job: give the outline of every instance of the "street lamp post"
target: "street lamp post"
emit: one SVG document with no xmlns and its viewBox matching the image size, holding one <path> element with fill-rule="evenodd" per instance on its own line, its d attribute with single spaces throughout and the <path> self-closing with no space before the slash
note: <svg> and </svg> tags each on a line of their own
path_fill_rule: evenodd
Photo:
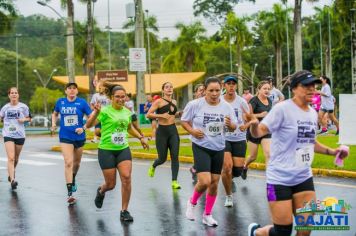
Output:
<svg viewBox="0 0 356 236">
<path fill-rule="evenodd" d="M 19 72 L 18 74 L 19 66 L 19 61 L 18 46 L 18 37 L 19 37 L 23 36 L 21 34 L 17 34 L 15 35 L 16 39 L 16 87 L 19 88 Z"/>
<path fill-rule="evenodd" d="M 43 78 L 39 73 L 37 69 L 34 69 L 33 71 L 36 75 L 37 77 L 40 81 L 43 87 L 43 88 L 47 88 L 47 86 L 53 75 L 57 70 L 58 69 L 54 68 L 51 73 L 47 80 L 43 79 Z M 47 118 L 48 117 L 47 104 L 47 93 L 42 94 L 44 95 L 43 97 L 45 117 Z M 45 127 L 49 126 L 48 125 L 47 121 L 46 123 L 45 121 Z"/>
<path fill-rule="evenodd" d="M 43 1 L 37 1 L 38 4 L 49 8 L 59 16 L 61 20 L 62 20 L 66 23 L 67 29 L 66 35 L 65 35 L 67 39 L 67 58 L 68 72 L 69 82 L 75 82 L 75 70 L 74 51 L 74 26 L 73 28 L 74 22 L 73 16 L 74 14 L 74 9 L 73 5 L 68 5 L 67 7 L 68 17 L 64 18 L 61 14 L 52 7 L 45 2 Z M 68 2 L 72 3 L 71 1 Z"/>
<path fill-rule="evenodd" d="M 275 55 L 269 55 L 270 61 L 270 76 L 273 77 L 273 60 L 272 60 L 274 56 Z"/>
<path fill-rule="evenodd" d="M 110 0 L 107 1 L 108 9 L 107 8 L 108 12 L 108 24 L 106 28 L 108 31 L 108 52 L 109 66 L 109 70 L 111 70 L 112 69 L 111 64 L 112 64 L 111 61 L 111 35 L 110 18 Z"/>
<path fill-rule="evenodd" d="M 231 33 L 229 30 L 229 47 L 230 61 L 230 72 L 231 74 L 233 69 L 232 66 L 233 68 L 232 63 L 232 53 L 231 38 Z"/>
<path fill-rule="evenodd" d="M 329 43 L 328 41 L 329 45 L 329 74 L 331 85 L 331 90 L 333 90 L 333 78 L 332 61 L 331 42 L 332 38 L 331 40 L 331 28 L 330 13 L 331 15 L 330 11 L 331 9 L 328 5 L 328 29 Z"/>
<path fill-rule="evenodd" d="M 152 93 L 151 84 L 151 59 L 150 42 L 150 38 L 149 31 L 148 20 L 149 14 L 148 16 L 149 11 L 147 10 L 145 10 L 146 14 L 146 25 L 147 39 L 148 55 L 148 62 L 149 78 L 149 88 L 150 94 Z"/>
<path fill-rule="evenodd" d="M 322 30 L 321 21 L 317 22 L 319 23 L 319 27 L 320 43 L 320 55 L 321 71 L 321 75 L 323 75 L 323 54 L 322 50 L 323 51 L 322 36 Z"/>
</svg>

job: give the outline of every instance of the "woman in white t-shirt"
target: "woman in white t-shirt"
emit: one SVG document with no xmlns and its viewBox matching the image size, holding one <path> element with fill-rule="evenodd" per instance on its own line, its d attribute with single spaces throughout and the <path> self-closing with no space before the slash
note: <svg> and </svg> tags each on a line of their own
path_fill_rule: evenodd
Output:
<svg viewBox="0 0 356 236">
<path fill-rule="evenodd" d="M 251 124 L 250 129 L 252 136 L 256 137 L 260 137 L 269 133 L 272 134 L 270 159 L 266 170 L 267 192 L 267 197 L 273 225 L 269 225 L 262 228 L 256 223 L 250 224 L 248 230 L 248 236 L 272 235 L 291 235 L 293 230 L 293 216 L 297 209 L 305 207 L 305 203 L 315 202 L 316 198 L 313 181 L 311 166 L 315 152 L 317 153 L 336 156 L 339 152 L 341 158 L 345 158 L 349 154 L 341 148 L 333 149 L 319 143 L 316 139 L 316 134 L 318 118 L 316 111 L 310 106 L 315 90 L 315 84 L 321 82 L 308 71 L 299 71 L 291 76 L 291 83 L 290 87 L 294 95 L 293 98 L 276 105 L 261 122 L 252 114 L 245 115 Z M 297 231 L 297 235 L 309 235 L 310 231 Z M 305 221 L 311 213 L 302 213 L 299 217 L 304 217 Z"/>
<path fill-rule="evenodd" d="M 8 96 L 11 101 L 1 108 L 0 115 L 0 119 L 2 120 L 3 124 L 2 134 L 4 139 L 4 142 L 8 160 L 7 162 L 8 172 L 8 181 L 10 182 L 12 190 L 17 188 L 18 183 L 15 179 L 15 170 L 18 163 L 20 154 L 25 141 L 25 130 L 24 123 L 31 120 L 29 109 L 27 105 L 23 103 L 19 102 L 19 95 L 17 87 L 13 87 L 8 90 Z"/>
<path fill-rule="evenodd" d="M 321 76 L 320 79 L 322 83 L 322 86 L 321 91 L 316 91 L 316 93 L 321 95 L 321 106 L 319 112 L 319 122 L 321 125 L 322 129 L 320 133 L 321 134 L 326 133 L 327 131 L 327 119 L 324 119 L 325 116 L 328 116 L 334 123 L 337 129 L 336 135 L 338 135 L 339 131 L 339 123 L 335 116 L 334 112 L 335 108 L 334 98 L 332 94 L 330 84 L 330 80 L 329 78 L 325 76 Z"/>
<path fill-rule="evenodd" d="M 218 224 L 212 216 L 212 209 L 216 200 L 218 184 L 223 165 L 224 158 L 225 140 L 224 129 L 227 128 L 230 132 L 235 130 L 237 121 L 233 108 L 226 102 L 221 100 L 221 86 L 219 78 L 208 78 L 205 83 L 205 97 L 199 98 L 189 102 L 185 108 L 181 119 L 183 128 L 191 134 L 192 146 L 196 171 L 198 177 L 198 181 L 195 187 L 192 195 L 187 204 L 186 216 L 190 221 L 195 219 L 194 211 L 198 200 L 207 189 L 205 210 L 203 216 L 203 223 L 209 226 L 217 226 Z"/>
</svg>

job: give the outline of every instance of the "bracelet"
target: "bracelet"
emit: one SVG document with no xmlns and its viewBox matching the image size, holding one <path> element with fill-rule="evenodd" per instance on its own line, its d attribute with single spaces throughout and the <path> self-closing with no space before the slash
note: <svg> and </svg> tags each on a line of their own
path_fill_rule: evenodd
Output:
<svg viewBox="0 0 356 236">
<path fill-rule="evenodd" d="M 329 155 L 330 155 L 329 149 L 327 147 L 326 149 L 326 153 L 324 154 Z"/>
</svg>

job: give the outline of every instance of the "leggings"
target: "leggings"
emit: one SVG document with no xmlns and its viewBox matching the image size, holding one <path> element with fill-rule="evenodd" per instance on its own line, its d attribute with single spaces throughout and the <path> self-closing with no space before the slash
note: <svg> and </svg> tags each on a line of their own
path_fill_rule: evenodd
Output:
<svg viewBox="0 0 356 236">
<path fill-rule="evenodd" d="M 179 152 L 179 148 L 180 140 L 177 129 L 174 123 L 170 125 L 159 125 L 156 132 L 156 146 L 158 154 L 158 159 L 154 160 L 153 167 L 155 168 L 159 165 L 163 164 L 167 159 L 168 149 L 170 150 L 171 161 L 172 179 L 173 180 L 177 180 L 178 173 L 179 167 L 179 162 L 178 158 Z"/>
</svg>

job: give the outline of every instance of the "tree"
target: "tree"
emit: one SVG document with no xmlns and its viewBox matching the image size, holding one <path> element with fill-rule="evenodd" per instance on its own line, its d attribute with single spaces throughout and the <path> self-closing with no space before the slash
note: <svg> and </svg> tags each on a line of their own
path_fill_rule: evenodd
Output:
<svg viewBox="0 0 356 236">
<path fill-rule="evenodd" d="M 8 31 L 12 28 L 12 23 L 17 15 L 16 12 L 16 10 L 13 4 L 13 1 L 9 0 L 0 0 L 0 35 Z"/>
<path fill-rule="evenodd" d="M 177 39 L 173 46 L 172 51 L 165 59 L 163 63 L 163 72 L 184 72 L 200 71 L 205 70 L 204 59 L 204 52 L 201 46 L 201 42 L 205 39 L 204 34 L 206 31 L 200 21 L 192 23 L 191 25 L 185 25 L 182 23 L 177 23 L 176 28 L 180 30 L 180 34 Z"/>
<path fill-rule="evenodd" d="M 246 23 L 250 20 L 246 17 L 238 18 L 234 13 L 230 12 L 227 17 L 225 24 L 222 30 L 222 34 L 229 44 L 233 40 L 236 47 L 236 58 L 238 69 L 238 74 L 242 75 L 243 71 L 243 66 L 242 53 L 245 47 L 252 43 L 252 35 L 249 30 Z M 239 93 L 242 94 L 243 86 L 241 79 L 238 82 Z"/>
<path fill-rule="evenodd" d="M 257 21 L 261 28 L 261 32 L 268 42 L 272 44 L 275 50 L 276 66 L 276 85 L 279 89 L 282 84 L 283 73 L 282 68 L 282 47 L 286 40 L 286 22 L 288 19 L 288 26 L 290 22 L 289 16 L 287 20 L 288 12 L 292 9 L 283 9 L 282 5 L 278 4 L 273 4 L 273 10 L 269 12 L 263 11 L 259 13 Z"/>
<path fill-rule="evenodd" d="M 193 4 L 194 14 L 194 16 L 198 16 L 201 15 L 206 18 L 207 18 L 212 22 L 216 22 L 220 24 L 225 21 L 226 17 L 228 13 L 233 11 L 234 6 L 240 1 L 238 0 L 195 0 Z M 255 2 L 255 0 L 254 0 L 250 0 L 248 1 Z"/>
<path fill-rule="evenodd" d="M 58 90 L 52 90 L 47 88 L 41 87 L 37 87 L 34 93 L 31 98 L 29 105 L 32 112 L 35 113 L 43 113 L 47 117 L 48 112 L 47 111 L 52 109 L 55 105 L 57 99 L 63 95 L 62 91 Z"/>
</svg>

